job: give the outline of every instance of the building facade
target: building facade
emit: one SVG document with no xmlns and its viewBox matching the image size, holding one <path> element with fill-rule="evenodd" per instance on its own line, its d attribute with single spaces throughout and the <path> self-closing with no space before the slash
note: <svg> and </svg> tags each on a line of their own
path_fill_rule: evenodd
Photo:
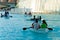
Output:
<svg viewBox="0 0 60 40">
<path fill-rule="evenodd" d="M 18 5 L 19 8 L 27 8 L 31 9 L 32 12 L 46 12 L 55 11 L 59 11 L 60 9 L 60 0 L 19 0 Z"/>
</svg>

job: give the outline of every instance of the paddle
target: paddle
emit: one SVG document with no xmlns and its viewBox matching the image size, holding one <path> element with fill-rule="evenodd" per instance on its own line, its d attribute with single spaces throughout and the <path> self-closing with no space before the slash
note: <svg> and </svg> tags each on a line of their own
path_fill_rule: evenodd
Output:
<svg viewBox="0 0 60 40">
<path fill-rule="evenodd" d="M 14 16 L 9 16 L 12 17 Z"/>
<path fill-rule="evenodd" d="M 29 29 L 33 27 L 25 28 L 24 26 L 23 30 Z"/>
<path fill-rule="evenodd" d="M 23 30 L 25 30 L 33 27 L 28 27 L 30 28 L 23 28 Z M 48 30 L 54 30 L 52 28 L 48 28 Z"/>
<path fill-rule="evenodd" d="M 54 30 L 52 28 L 48 28 L 48 30 Z"/>
</svg>

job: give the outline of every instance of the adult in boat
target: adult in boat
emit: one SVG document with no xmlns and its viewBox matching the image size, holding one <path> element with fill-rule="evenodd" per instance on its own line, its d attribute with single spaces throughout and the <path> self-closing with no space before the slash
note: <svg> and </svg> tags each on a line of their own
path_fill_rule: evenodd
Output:
<svg viewBox="0 0 60 40">
<path fill-rule="evenodd" d="M 31 11 L 30 13 L 29 11 L 28 15 L 32 15 Z"/>
<path fill-rule="evenodd" d="M 41 20 L 42 19 L 40 15 L 39 20 Z"/>
<path fill-rule="evenodd" d="M 48 28 L 48 25 L 46 21 L 44 20 L 42 20 L 41 28 L 47 28 L 49 30 L 53 30 L 53 28 Z"/>
<path fill-rule="evenodd" d="M 5 11 L 5 15 L 4 13 L 3 17 L 13 17 L 11 16 L 10 16 L 8 11 Z"/>
<path fill-rule="evenodd" d="M 42 20 L 41 28 L 49 28 L 46 26 L 48 26 L 45 20 Z"/>
<path fill-rule="evenodd" d="M 33 18 L 29 19 L 32 20 L 36 20 L 36 16 L 34 14 Z"/>
<path fill-rule="evenodd" d="M 36 18 L 35 14 L 33 19 L 37 19 Z"/>
<path fill-rule="evenodd" d="M 1 12 L 1 17 L 3 17 L 3 14 Z"/>
<path fill-rule="evenodd" d="M 1 12 L 1 17 L 8 17 L 9 16 L 9 12 L 7 11 L 6 10 L 4 16 Z"/>
<path fill-rule="evenodd" d="M 40 27 L 40 23 L 39 25 L 37 18 L 33 24 L 32 22 L 32 28 L 38 30 Z"/>
<path fill-rule="evenodd" d="M 37 19 L 35 15 L 34 14 L 33 18 L 30 19 L 33 20 L 37 20 L 35 19 L 42 21 L 40 20 L 42 19 L 40 15 Z"/>
</svg>

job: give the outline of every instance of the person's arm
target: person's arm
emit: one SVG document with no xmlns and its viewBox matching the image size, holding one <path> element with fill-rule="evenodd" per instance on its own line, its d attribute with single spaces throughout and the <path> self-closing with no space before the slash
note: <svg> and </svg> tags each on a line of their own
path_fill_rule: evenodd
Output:
<svg viewBox="0 0 60 40">
<path fill-rule="evenodd" d="M 38 29 L 41 28 L 40 23 Z"/>
<path fill-rule="evenodd" d="M 46 26 L 48 26 L 47 22 L 45 20 L 46 28 L 49 28 Z"/>
<path fill-rule="evenodd" d="M 34 23 L 32 23 L 32 28 L 34 28 L 34 24 L 33 26 Z"/>
</svg>

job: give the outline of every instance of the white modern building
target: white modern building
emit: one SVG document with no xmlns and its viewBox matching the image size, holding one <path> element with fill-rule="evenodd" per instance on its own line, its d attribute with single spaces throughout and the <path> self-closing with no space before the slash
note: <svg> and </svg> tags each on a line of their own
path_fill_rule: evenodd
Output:
<svg viewBox="0 0 60 40">
<path fill-rule="evenodd" d="M 18 5 L 17 3 L 18 8 L 23 8 L 25 12 L 26 11 L 29 9 L 31 12 L 50 12 L 59 11 L 60 7 L 60 0 L 18 0 Z"/>
<path fill-rule="evenodd" d="M 14 7 L 14 6 L 18 8 L 13 9 L 11 11 L 16 12 L 17 11 L 17 12 L 28 12 L 31 11 L 31 12 L 43 12 L 43 13 L 54 12 L 56 11 L 56 12 L 59 12 L 60 11 L 60 0 L 0 0 L 0 8 L 5 6 L 6 7 L 6 6 Z M 16 4 L 17 4 L 17 5 Z M 18 11 L 17 10 L 18 10 Z"/>
</svg>

